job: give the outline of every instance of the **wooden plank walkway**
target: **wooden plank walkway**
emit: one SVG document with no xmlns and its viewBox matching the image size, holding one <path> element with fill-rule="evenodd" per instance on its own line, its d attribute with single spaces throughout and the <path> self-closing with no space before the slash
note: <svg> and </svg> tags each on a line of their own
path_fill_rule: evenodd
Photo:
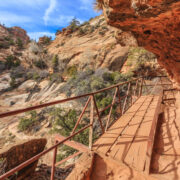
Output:
<svg viewBox="0 0 180 180">
<path fill-rule="evenodd" d="M 93 150 L 104 154 L 116 160 L 120 161 L 133 168 L 139 171 L 145 171 L 149 173 L 150 162 L 152 151 L 154 139 L 155 132 L 158 116 L 158 112 L 160 108 L 160 104 L 163 96 L 153 95 L 148 96 L 144 96 L 140 97 L 134 105 L 119 119 L 108 129 L 106 133 L 101 136 L 95 143 L 93 146 Z"/>
</svg>

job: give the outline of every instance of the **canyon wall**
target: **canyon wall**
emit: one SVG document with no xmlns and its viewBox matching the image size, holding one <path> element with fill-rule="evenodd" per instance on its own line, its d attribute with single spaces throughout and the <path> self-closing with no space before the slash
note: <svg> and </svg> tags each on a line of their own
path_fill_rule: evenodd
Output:
<svg viewBox="0 0 180 180">
<path fill-rule="evenodd" d="M 130 33 L 137 39 L 138 45 L 143 47 L 148 50 L 152 52 L 156 55 L 158 59 L 158 63 L 164 68 L 165 68 L 170 78 L 174 83 L 176 85 L 180 87 L 180 0 L 118 0 L 104 0 L 100 2 L 102 5 L 104 14 L 106 18 L 108 24 L 117 28 L 118 28 L 124 31 L 117 33 L 117 39 L 125 39 Z"/>
</svg>

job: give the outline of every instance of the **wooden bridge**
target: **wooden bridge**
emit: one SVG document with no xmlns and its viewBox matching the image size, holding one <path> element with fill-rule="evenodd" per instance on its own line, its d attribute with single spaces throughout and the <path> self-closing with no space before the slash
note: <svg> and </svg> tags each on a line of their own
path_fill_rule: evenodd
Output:
<svg viewBox="0 0 180 180">
<path fill-rule="evenodd" d="M 117 160 L 129 165 L 137 170 L 142 172 L 145 171 L 149 174 L 150 163 L 153 145 L 158 116 L 158 114 L 160 111 L 160 106 L 162 99 L 161 95 L 151 95 L 147 96 L 141 96 L 131 108 L 108 129 L 106 133 L 105 133 L 94 143 L 93 148 L 96 152 L 102 153 Z"/>
<path fill-rule="evenodd" d="M 108 88 L 84 95 L 63 100 L 48 103 L 15 111 L 0 114 L 0 118 L 14 115 L 32 110 L 34 110 L 53 105 L 63 103 L 81 98 L 87 97 L 88 99 L 84 107 L 70 136 L 68 137 L 64 137 L 57 135 L 55 139 L 56 144 L 50 148 L 40 153 L 6 173 L 0 177 L 0 179 L 4 179 L 15 173 L 32 163 L 36 161 L 44 155 L 53 150 L 54 150 L 54 156 L 52 160 L 51 180 L 55 179 L 54 178 L 55 167 L 58 166 L 69 159 L 89 150 L 99 153 L 121 162 L 141 172 L 149 173 L 151 158 L 158 116 L 161 111 L 161 104 L 163 100 L 163 90 L 158 90 L 158 93 L 154 93 L 155 87 L 163 87 L 163 82 L 158 80 L 155 84 L 146 84 L 145 78 L 134 79 L 134 80 L 112 86 Z M 96 101 L 95 95 L 102 92 L 111 90 L 115 89 L 112 103 L 103 109 L 98 109 Z M 78 152 L 65 159 L 60 162 L 56 162 L 57 149 L 60 144 L 65 144 L 78 150 Z M 89 127 L 89 147 L 80 144 L 71 140 L 76 135 L 87 129 Z M 76 131 L 77 128 L 82 119 L 82 118 L 88 107 L 90 102 L 90 123 L 80 130 Z M 96 117 L 98 121 L 102 131 L 101 135 L 97 141 L 93 142 L 94 124 Z M 116 120 L 112 121 L 111 117 L 113 108 L 115 104 L 118 104 L 115 109 L 119 109 L 119 116 Z M 109 113 L 107 116 L 107 120 L 105 123 L 102 113 L 109 108 Z M 120 86 L 126 85 L 126 91 L 122 97 Z M 164 86 L 168 86 L 172 84 L 164 82 Z M 148 87 L 153 87 L 150 92 L 148 91 Z M 156 77 L 161 79 L 164 77 Z"/>
</svg>

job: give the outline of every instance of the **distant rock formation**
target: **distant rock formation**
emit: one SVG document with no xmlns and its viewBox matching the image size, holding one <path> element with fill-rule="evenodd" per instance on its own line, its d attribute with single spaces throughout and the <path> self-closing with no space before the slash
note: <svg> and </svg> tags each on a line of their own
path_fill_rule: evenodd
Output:
<svg viewBox="0 0 180 180">
<path fill-rule="evenodd" d="M 8 28 L 2 25 L 0 25 L 0 40 L 4 40 L 5 37 L 5 39 L 10 38 L 10 39 L 12 38 L 15 42 L 18 39 L 22 39 L 20 40 L 24 43 L 22 44 L 26 44 L 28 43 L 30 39 L 25 30 L 21 28 L 16 26 L 14 27 Z"/>
<path fill-rule="evenodd" d="M 127 58 L 130 43 L 137 47 L 136 39 L 131 35 L 130 39 L 126 41 L 126 46 L 124 47 L 117 43 L 117 39 L 115 37 L 116 32 L 118 29 L 108 26 L 105 20 L 104 16 L 101 15 L 88 21 L 83 23 L 83 24 L 76 27 L 76 30 L 73 30 L 69 27 L 62 29 L 64 30 L 56 32 L 56 39 L 51 43 L 49 47 L 47 47 L 49 53 L 54 55 L 54 54 L 58 55 L 59 61 L 59 69 L 65 69 L 69 67 L 76 66 L 78 70 L 82 71 L 86 68 L 94 69 L 101 68 L 107 68 L 113 70 L 120 71 L 124 62 Z"/>
</svg>

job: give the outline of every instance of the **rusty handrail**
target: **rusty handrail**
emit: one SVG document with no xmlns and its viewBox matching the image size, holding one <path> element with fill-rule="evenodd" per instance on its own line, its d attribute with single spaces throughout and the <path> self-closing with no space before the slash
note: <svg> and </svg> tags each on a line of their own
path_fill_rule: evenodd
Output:
<svg viewBox="0 0 180 180">
<path fill-rule="evenodd" d="M 89 98 L 77 122 L 72 134 L 68 137 L 61 141 L 57 142 L 56 143 L 55 145 L 31 158 L 23 163 L 12 169 L 1 176 L 0 175 L 0 179 L 4 179 L 8 177 L 32 163 L 36 161 L 44 155 L 53 150 L 54 150 L 54 154 L 52 167 L 51 180 L 55 179 L 54 178 L 55 167 L 56 161 L 57 147 L 65 142 L 69 140 L 76 135 L 88 128 L 90 128 L 89 140 L 90 142 L 89 147 L 91 150 L 92 146 L 92 142 L 93 124 L 94 120 L 93 119 L 95 115 L 94 112 L 94 108 L 95 106 L 99 121 L 103 131 L 102 123 L 100 117 L 101 111 L 98 111 L 95 100 L 94 95 L 111 89 L 116 88 L 116 92 L 114 96 L 113 101 L 108 108 L 112 108 L 111 109 L 109 116 L 110 117 L 112 109 L 113 104 L 117 101 L 115 99 L 117 93 L 119 98 L 120 103 L 122 98 L 122 96 L 120 99 L 119 94 L 119 87 L 125 84 L 129 84 L 128 88 L 128 92 L 132 82 L 137 81 L 136 86 L 141 78 L 141 83 L 139 91 L 139 97 L 142 95 L 143 77 L 141 77 L 132 80 L 114 85 L 110 87 L 99 90 L 98 91 L 82 95 L 61 100 L 51 102 L 26 108 L 0 114 L 0 118 L 6 117 L 10 116 L 15 115 L 29 111 L 38 109 L 49 106 L 66 102 L 84 97 L 89 97 Z M 90 101 L 91 99 L 91 105 L 90 118 L 91 120 L 89 125 L 88 125 L 76 132 L 75 131 L 81 119 L 83 114 L 85 113 L 85 109 L 86 109 Z M 127 98 L 128 94 L 124 96 Z M 162 77 L 167 77 L 165 76 L 159 76 Z M 131 97 L 132 99 L 132 94 Z M 122 111 L 121 107 L 120 108 Z"/>
<path fill-rule="evenodd" d="M 126 82 L 120 83 L 107 88 L 102 89 L 95 92 L 89 93 L 82 95 L 68 98 L 61 100 L 59 100 L 51 102 L 38 105 L 37 105 L 30 107 L 26 108 L 13 111 L 2 113 L 0 114 L 0 118 L 2 118 L 10 116 L 15 115 L 26 112 L 34 110 L 43 108 L 44 107 L 48 107 L 54 105 L 59 104 L 70 101 L 78 99 L 85 97 L 91 96 L 108 90 L 112 89 L 116 87 L 121 86 L 130 82 L 136 81 L 137 80 L 142 78 L 137 78 Z"/>
</svg>

